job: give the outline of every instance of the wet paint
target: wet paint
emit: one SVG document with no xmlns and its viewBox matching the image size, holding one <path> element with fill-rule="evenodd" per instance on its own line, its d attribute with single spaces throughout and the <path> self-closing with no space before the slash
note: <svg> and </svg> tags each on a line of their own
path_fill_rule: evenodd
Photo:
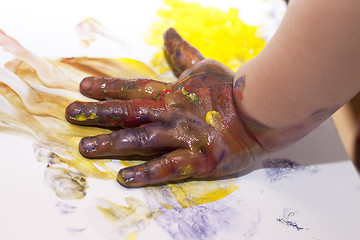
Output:
<svg viewBox="0 0 360 240">
<path fill-rule="evenodd" d="M 169 184 L 170 190 L 174 197 L 181 206 L 182 208 L 186 208 L 201 205 L 219 200 L 223 198 L 236 191 L 239 187 L 236 180 L 233 179 L 226 182 L 219 181 L 201 182 L 193 182 L 174 184 Z"/>
<path fill-rule="evenodd" d="M 186 98 L 188 100 L 193 103 L 197 103 L 200 102 L 200 98 L 194 93 L 186 91 L 185 88 L 181 88 L 181 92 Z"/>
<path fill-rule="evenodd" d="M 157 14 L 159 18 L 153 25 L 145 39 L 147 43 L 156 46 L 162 47 L 163 43 L 162 35 L 165 30 L 170 27 L 177 29 L 180 34 L 195 47 L 199 49 L 206 58 L 214 59 L 221 62 L 234 71 L 245 62 L 256 56 L 262 49 L 265 45 L 265 41 L 259 36 L 259 27 L 248 25 L 239 19 L 239 10 L 231 7 L 227 12 L 211 7 L 204 7 L 198 3 L 194 3 L 181 0 L 165 0 L 166 8 L 159 10 Z M 158 71 L 163 72 L 169 70 L 168 66 L 165 62 L 163 52 L 159 51 L 155 56 L 152 63 Z"/>
<path fill-rule="evenodd" d="M 217 129 L 220 129 L 222 126 L 222 124 L 219 112 L 215 111 L 209 111 L 208 113 L 207 111 L 206 118 L 206 123 L 207 123 L 213 127 Z"/>
<path fill-rule="evenodd" d="M 98 116 L 94 113 L 93 113 L 88 117 L 84 115 L 86 114 L 82 113 L 77 115 L 76 114 L 75 119 L 76 121 L 80 121 L 93 120 L 97 118 Z"/>
</svg>

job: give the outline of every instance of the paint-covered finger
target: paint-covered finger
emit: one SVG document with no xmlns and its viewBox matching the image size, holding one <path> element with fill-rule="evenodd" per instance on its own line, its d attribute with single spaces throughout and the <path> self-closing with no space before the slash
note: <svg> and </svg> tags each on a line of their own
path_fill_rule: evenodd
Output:
<svg viewBox="0 0 360 240">
<path fill-rule="evenodd" d="M 177 139 L 162 123 L 152 123 L 136 128 L 122 129 L 109 134 L 105 134 L 92 137 L 86 137 L 81 140 L 79 144 L 79 149 L 82 155 L 89 158 L 98 158 L 111 157 L 118 158 L 132 156 L 148 156 L 159 155 L 157 154 L 168 152 L 180 147 L 185 147 L 185 145 L 181 139 Z"/>
<path fill-rule="evenodd" d="M 201 152 L 199 151 L 192 152 L 194 151 L 183 149 L 179 149 L 157 159 L 152 160 L 140 165 L 125 168 L 120 170 L 117 177 L 118 182 L 123 186 L 131 188 L 157 184 L 189 178 L 198 174 L 201 174 L 207 170 L 206 162 Z"/>
<path fill-rule="evenodd" d="M 121 127 L 125 128 L 132 127 L 136 127 L 154 121 L 161 121 L 165 108 L 163 100 L 157 101 L 146 99 L 135 99 L 133 100 L 123 100 L 95 102 L 75 102 L 69 105 L 66 110 L 66 119 L 71 123 L 81 125 L 109 127 Z"/>
<path fill-rule="evenodd" d="M 80 92 L 84 95 L 96 99 L 100 100 L 113 99 L 154 99 L 152 100 L 158 99 L 161 95 L 171 91 L 171 85 L 166 83 L 161 82 L 149 79 L 132 79 L 114 78 L 92 77 L 84 78 L 80 84 Z"/>
<path fill-rule="evenodd" d="M 192 46 L 179 35 L 175 29 L 171 28 L 164 33 L 164 51 L 166 58 L 174 73 L 178 78 L 183 71 L 198 62 L 205 59 L 203 55 L 195 48 Z"/>
</svg>

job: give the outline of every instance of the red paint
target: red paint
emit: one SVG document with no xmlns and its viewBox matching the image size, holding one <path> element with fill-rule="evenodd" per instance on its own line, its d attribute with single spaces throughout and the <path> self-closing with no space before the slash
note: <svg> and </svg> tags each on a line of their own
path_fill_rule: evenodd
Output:
<svg viewBox="0 0 360 240">
<path fill-rule="evenodd" d="M 233 91 L 236 96 L 241 100 L 243 99 L 243 94 L 239 91 L 235 89 L 234 91 Z"/>
<path fill-rule="evenodd" d="M 163 96 L 169 93 L 173 93 L 174 91 L 166 89 L 164 89 L 161 94 L 161 96 Z"/>
</svg>

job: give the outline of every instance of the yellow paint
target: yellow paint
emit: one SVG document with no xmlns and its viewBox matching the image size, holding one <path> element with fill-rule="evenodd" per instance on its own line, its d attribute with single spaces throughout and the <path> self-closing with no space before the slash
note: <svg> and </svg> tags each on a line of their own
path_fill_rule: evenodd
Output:
<svg viewBox="0 0 360 240">
<path fill-rule="evenodd" d="M 184 96 L 191 102 L 196 103 L 200 101 L 200 98 L 194 93 L 188 92 L 183 88 L 181 88 L 181 91 Z"/>
<path fill-rule="evenodd" d="M 120 204 L 117 204 L 105 199 L 98 199 L 99 204 L 97 207 L 101 216 L 109 223 L 112 224 L 113 231 L 118 233 L 122 238 L 127 235 L 126 239 L 129 240 L 136 239 L 138 235 L 138 232 L 143 230 L 152 223 L 151 222 L 162 214 L 161 210 L 155 209 L 150 209 L 146 204 L 139 200 L 134 197 L 126 197 L 125 200 L 127 207 Z"/>
<path fill-rule="evenodd" d="M 166 203 L 160 203 L 161 206 L 166 209 L 171 210 L 175 207 L 174 206 Z"/>
<path fill-rule="evenodd" d="M 60 184 L 61 179 L 70 179 L 71 173 L 79 174 L 85 179 L 91 177 L 102 179 L 115 180 L 118 171 L 121 166 L 114 168 L 107 164 L 110 160 L 105 159 L 91 160 L 84 158 L 78 151 L 79 140 L 83 137 L 110 133 L 111 131 L 103 128 L 79 126 L 68 123 L 65 119 L 64 114 L 66 106 L 75 100 L 86 101 L 90 100 L 79 93 L 78 89 L 81 79 L 89 75 L 112 77 L 137 78 L 156 78 L 156 74 L 146 65 L 136 60 L 119 58 L 113 59 L 80 57 L 54 60 L 43 59 L 46 63 L 47 72 L 52 73 L 43 79 L 37 73 L 40 69 L 35 69 L 29 64 L 19 60 L 15 60 L 6 64 L 19 78 L 13 78 L 9 80 L 9 84 L 0 83 L 0 94 L 8 104 L 10 111 L 5 108 L 0 109 L 0 117 L 3 123 L 0 127 L 1 131 L 17 132 L 31 136 L 39 147 L 48 150 L 48 156 L 37 156 L 42 161 L 51 162 L 53 166 L 69 169 L 69 171 L 48 171 L 53 177 L 49 175 L 50 185 L 57 186 L 57 180 Z M 80 198 L 86 195 L 85 188 L 81 195 L 75 187 L 73 193 L 60 193 L 58 189 L 54 190 L 60 197 L 69 198 Z M 98 116 L 94 113 L 87 117 L 83 114 L 76 116 L 78 121 L 84 121 L 88 119 L 94 119 Z M 12 89 L 12 83 L 16 86 L 23 86 L 15 91 L 16 88 Z M 59 78 L 58 71 L 66 77 Z M 64 95 L 65 90 L 68 94 Z"/>
<path fill-rule="evenodd" d="M 190 164 L 188 165 L 187 165 L 183 168 L 178 170 L 180 170 L 180 175 L 184 176 L 188 176 L 194 173 L 195 171 L 195 170 Z"/>
<path fill-rule="evenodd" d="M 138 236 L 137 232 L 135 232 L 131 233 L 128 237 L 127 235 L 126 240 L 135 240 Z"/>
<path fill-rule="evenodd" d="M 227 180 L 202 182 L 198 181 L 176 184 L 170 184 L 169 186 L 171 192 L 182 208 L 192 207 L 195 206 L 200 205 L 219 200 L 225 197 L 234 192 L 238 189 L 238 185 L 235 179 L 231 179 Z"/>
<path fill-rule="evenodd" d="M 93 113 L 88 117 L 86 117 L 84 113 L 80 113 L 82 114 L 75 115 L 74 119 L 78 121 L 94 120 L 95 119 L 98 117 L 95 113 Z"/>
<path fill-rule="evenodd" d="M 217 129 L 220 129 L 222 126 L 222 124 L 219 112 L 215 111 L 208 111 L 205 118 L 206 118 L 206 122 L 213 127 Z"/>
<path fill-rule="evenodd" d="M 129 167 L 139 165 L 145 163 L 145 161 L 131 160 L 120 160 L 121 163 L 123 167 Z"/>
<path fill-rule="evenodd" d="M 167 7 L 158 11 L 159 20 L 154 23 L 145 40 L 151 45 L 162 47 L 163 43 L 162 37 L 165 30 L 170 27 L 174 27 L 183 37 L 195 47 L 199 49 L 205 57 L 217 60 L 225 64 L 233 70 L 235 70 L 245 62 L 256 56 L 262 50 L 265 45 L 265 41 L 259 36 L 259 27 L 248 25 L 239 19 L 239 10 L 231 7 L 227 12 L 211 7 L 204 7 L 197 3 L 191 3 L 180 0 L 164 0 Z M 160 71 L 170 70 L 167 66 L 161 49 L 154 57 L 152 64 Z"/>
</svg>

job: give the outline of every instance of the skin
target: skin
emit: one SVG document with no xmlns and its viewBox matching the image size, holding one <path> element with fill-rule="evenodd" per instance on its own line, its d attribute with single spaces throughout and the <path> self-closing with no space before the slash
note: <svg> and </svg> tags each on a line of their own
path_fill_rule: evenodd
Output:
<svg viewBox="0 0 360 240">
<path fill-rule="evenodd" d="M 282 22 L 275 34 L 259 55 L 246 63 L 237 70 L 234 80 L 234 93 L 236 105 L 246 125 L 254 135 L 261 145 L 268 151 L 278 150 L 291 145 L 305 136 L 327 119 L 339 108 L 359 92 L 360 88 L 360 32 L 356 23 L 360 22 L 360 1 L 354 0 L 345 0 L 340 2 L 335 0 L 291 0 Z M 245 77 L 245 86 L 241 90 L 237 85 L 237 81 L 243 81 Z M 241 98 L 237 97 L 237 92 L 241 92 Z"/>
<path fill-rule="evenodd" d="M 74 124 L 108 127 L 120 127 L 124 129 L 115 131 L 111 134 L 83 138 L 79 145 L 81 154 L 89 158 L 101 158 L 108 157 L 121 159 L 136 156 L 146 156 L 152 160 L 140 165 L 126 168 L 120 170 L 117 178 L 119 183 L 126 187 L 139 187 L 190 178 L 194 179 L 213 178 L 225 176 L 240 172 L 250 166 L 255 160 L 256 156 L 263 153 L 263 149 L 245 127 L 236 108 L 233 95 L 233 72 L 221 63 L 210 59 L 205 59 L 198 50 L 182 39 L 174 29 L 169 29 L 164 35 L 165 44 L 164 49 L 166 57 L 174 73 L 179 79 L 176 83 L 168 84 L 149 79 L 114 79 L 90 77 L 84 79 L 80 85 L 80 90 L 84 95 L 103 101 L 97 102 L 75 102 L 66 108 L 66 117 L 68 121 Z"/>
</svg>

